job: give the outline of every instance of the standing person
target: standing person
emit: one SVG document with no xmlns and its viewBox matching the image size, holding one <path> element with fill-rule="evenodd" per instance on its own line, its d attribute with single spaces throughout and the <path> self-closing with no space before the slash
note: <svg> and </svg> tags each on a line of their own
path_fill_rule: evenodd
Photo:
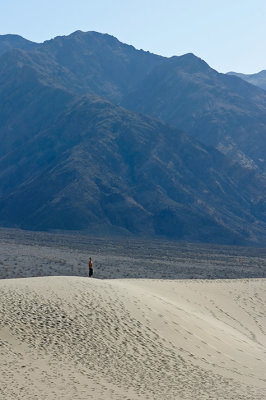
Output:
<svg viewBox="0 0 266 400">
<path fill-rule="evenodd" d="M 91 257 L 89 259 L 89 264 L 88 262 L 89 268 L 89 277 L 92 277 L 93 273 L 93 265 Z"/>
</svg>

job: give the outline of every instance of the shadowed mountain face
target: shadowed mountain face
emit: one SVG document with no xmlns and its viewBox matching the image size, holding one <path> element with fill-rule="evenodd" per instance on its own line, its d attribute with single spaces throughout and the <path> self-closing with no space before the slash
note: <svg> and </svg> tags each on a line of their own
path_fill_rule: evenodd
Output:
<svg viewBox="0 0 266 400">
<path fill-rule="evenodd" d="M 131 90 L 141 81 L 154 66 L 161 62 L 164 58 L 141 50 L 139 51 L 132 46 L 127 45 L 120 42 L 114 37 L 106 34 L 100 34 L 96 32 L 91 32 L 85 33 L 78 31 L 70 35 L 56 38 L 45 42 L 36 48 L 36 50 L 27 54 L 28 59 L 28 63 L 32 63 L 45 78 L 57 86 L 68 89 L 78 94 L 83 94 L 94 93 L 107 98 L 118 103 L 126 93 Z"/>
<path fill-rule="evenodd" d="M 258 73 L 252 74 L 246 74 L 234 72 L 229 72 L 228 75 L 233 75 L 238 77 L 252 84 L 265 90 L 266 90 L 266 70 L 263 70 Z"/>
<path fill-rule="evenodd" d="M 24 144 L 26 140 L 31 139 L 42 130 L 50 127 L 54 119 L 64 108 L 68 102 L 73 100 L 73 95 L 65 90 L 61 90 L 45 81 L 42 75 L 34 65 L 28 62 L 27 53 L 20 50 L 15 50 L 0 57 L 0 108 L 1 112 L 0 125 L 0 138 L 1 142 L 0 151 L 0 157 L 4 157 L 11 151 Z"/>
<path fill-rule="evenodd" d="M 8 35 L 0 35 L 0 55 L 4 53 L 13 49 L 32 50 L 38 47 L 38 44 L 25 39 L 22 37 L 18 35 L 6 34 Z"/>
<path fill-rule="evenodd" d="M 96 94 L 135 111 L 150 115 L 171 124 L 195 137 L 204 143 L 215 147 L 234 161 L 261 174 L 266 175 L 266 92 L 244 82 L 236 77 L 219 73 L 212 69 L 202 60 L 192 54 L 179 57 L 166 58 L 143 51 L 122 43 L 112 36 L 95 32 L 85 32 L 77 31 L 70 35 L 56 38 L 45 42 L 25 54 L 24 63 L 34 66 L 45 82 L 80 95 L 85 94 Z"/>
<path fill-rule="evenodd" d="M 155 67 L 139 87 L 124 100 L 124 105 L 139 112 L 150 114 L 184 130 L 204 143 L 213 146 L 241 165 L 266 175 L 266 92 L 247 83 L 237 77 L 221 74 L 212 69 L 203 61 L 191 54 L 180 57 L 174 57 Z"/>
<path fill-rule="evenodd" d="M 93 94 L 87 94 L 94 91 L 112 99 L 126 99 L 132 87 L 142 81 L 145 94 L 145 83 L 154 72 L 173 61 L 136 50 L 130 46 L 123 45 L 110 36 L 93 33 L 85 34 L 78 32 L 72 35 L 46 42 L 33 51 L 15 50 L 3 54 L 0 59 L 0 224 L 31 229 L 70 229 L 101 233 L 105 232 L 157 236 L 224 243 L 262 243 L 266 236 L 264 195 L 266 190 L 265 181 L 254 174 L 252 170 L 238 167 L 216 150 L 205 146 L 179 130 L 149 117 L 141 116 L 113 104 Z M 192 64 L 185 74 L 194 75 Z M 227 77 L 238 83 L 242 81 L 237 78 Z M 201 61 L 203 72 L 207 65 Z M 105 54 L 109 54 L 109 62 L 105 60 Z"/>
</svg>

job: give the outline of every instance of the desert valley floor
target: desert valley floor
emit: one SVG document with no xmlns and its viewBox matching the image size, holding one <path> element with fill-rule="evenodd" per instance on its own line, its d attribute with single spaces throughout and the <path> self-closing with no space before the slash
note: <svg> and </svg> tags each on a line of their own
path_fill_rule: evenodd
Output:
<svg viewBox="0 0 266 400">
<path fill-rule="evenodd" d="M 266 400 L 266 249 L 261 249 L 125 239 L 103 239 L 72 235 L 34 233 L 0 229 L 0 399 L 92 399 L 97 400 L 178 399 L 219 399 Z M 87 263 L 89 255 L 94 259 L 95 278 L 88 279 Z"/>
</svg>

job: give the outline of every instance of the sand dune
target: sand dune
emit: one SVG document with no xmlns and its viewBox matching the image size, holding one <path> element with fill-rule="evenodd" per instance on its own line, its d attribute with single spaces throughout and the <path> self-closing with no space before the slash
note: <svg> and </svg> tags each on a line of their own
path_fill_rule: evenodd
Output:
<svg viewBox="0 0 266 400">
<path fill-rule="evenodd" d="M 24 399 L 92 399 L 96 400 L 113 399 L 220 399 L 266 400 L 266 279 L 209 281 L 117 280 L 102 280 L 77 277 L 42 277 L 20 279 L 0 280 L 0 398 L 5 400 Z"/>
</svg>

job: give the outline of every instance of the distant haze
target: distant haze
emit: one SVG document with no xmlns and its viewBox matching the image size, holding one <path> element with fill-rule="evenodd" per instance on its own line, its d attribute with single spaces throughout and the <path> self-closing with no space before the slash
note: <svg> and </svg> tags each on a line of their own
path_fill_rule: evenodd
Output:
<svg viewBox="0 0 266 400">
<path fill-rule="evenodd" d="M 16 33 L 32 41 L 41 42 L 59 35 L 67 35 L 76 30 L 90 31 L 92 30 L 113 35 L 122 41 L 133 45 L 138 49 L 142 48 L 154 53 L 167 56 L 179 55 L 191 52 L 202 58 L 212 67 L 221 72 L 235 71 L 245 73 L 255 73 L 266 68 L 266 57 L 265 48 L 266 26 L 265 22 L 266 8 L 266 2 L 262 0 L 226 0 L 222 2 L 215 0 L 187 0 L 186 2 L 178 0 L 143 0 L 127 1 L 117 0 L 113 2 L 109 0 L 93 1 L 79 0 L 66 2 L 62 0 L 44 2 L 39 0 L 11 0 L 7 2 L 1 0 L 0 29 L 0 34 Z"/>
</svg>

